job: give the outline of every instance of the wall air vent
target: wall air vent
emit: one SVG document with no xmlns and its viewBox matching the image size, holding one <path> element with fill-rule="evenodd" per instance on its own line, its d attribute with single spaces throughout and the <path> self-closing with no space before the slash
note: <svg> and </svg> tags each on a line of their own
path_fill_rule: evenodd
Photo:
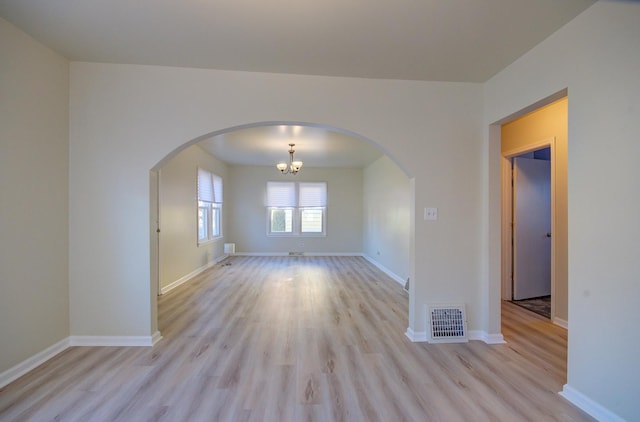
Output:
<svg viewBox="0 0 640 422">
<path fill-rule="evenodd" d="M 464 304 L 446 305 L 427 305 L 428 322 L 430 333 L 429 343 L 455 343 L 468 342 L 467 333 L 467 324 L 465 308 Z"/>
</svg>

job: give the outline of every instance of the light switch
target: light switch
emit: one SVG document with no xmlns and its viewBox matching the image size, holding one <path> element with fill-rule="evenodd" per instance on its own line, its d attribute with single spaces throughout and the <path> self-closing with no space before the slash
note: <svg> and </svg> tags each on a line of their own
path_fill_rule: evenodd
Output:
<svg viewBox="0 0 640 422">
<path fill-rule="evenodd" d="M 424 220 L 429 221 L 433 221 L 437 220 L 437 208 L 424 208 Z"/>
</svg>

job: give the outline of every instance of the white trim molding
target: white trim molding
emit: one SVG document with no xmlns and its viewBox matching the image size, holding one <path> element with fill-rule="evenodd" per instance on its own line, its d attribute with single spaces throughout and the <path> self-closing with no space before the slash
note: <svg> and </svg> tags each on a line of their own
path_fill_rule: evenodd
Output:
<svg viewBox="0 0 640 422">
<path fill-rule="evenodd" d="M 483 331 L 477 330 L 469 330 L 467 339 L 477 341 L 475 340 L 482 341 L 487 344 L 505 344 L 506 342 L 503 337 L 503 335 L 499 333 L 495 334 L 490 334 Z M 428 342 L 429 340 L 427 332 L 414 332 L 409 326 L 405 333 L 406 337 L 413 342 Z"/>
<path fill-rule="evenodd" d="M 361 254 L 362 257 L 375 266 L 380 270 L 383 272 L 402 286 L 404 287 L 406 282 L 406 280 L 404 280 L 399 276 L 381 264 L 371 257 L 365 254 Z"/>
<path fill-rule="evenodd" d="M 567 384 L 565 384 L 562 391 L 559 394 L 573 404 L 594 418 L 599 421 L 618 422 L 625 422 L 625 420 L 606 408 Z"/>
<path fill-rule="evenodd" d="M 152 347 L 161 337 L 159 331 L 150 336 L 69 336 L 69 346 L 79 346 L 102 347 Z"/>
<path fill-rule="evenodd" d="M 468 340 L 477 340 L 482 341 L 487 344 L 505 344 L 506 342 L 502 334 L 500 333 L 490 334 L 484 331 L 480 330 L 468 330 Z"/>
<path fill-rule="evenodd" d="M 66 338 L 47 348 L 0 374 L 0 388 L 2 388 L 54 357 L 65 350 L 70 346 L 69 338 Z"/>
<path fill-rule="evenodd" d="M 426 331 L 418 332 L 414 332 L 412 328 L 408 327 L 406 332 L 405 333 L 406 336 L 410 341 L 415 342 L 427 342 L 428 340 L 427 333 Z"/>
<path fill-rule="evenodd" d="M 363 256 L 363 253 L 353 252 L 341 252 L 337 253 L 333 252 L 314 252 L 294 251 L 289 252 L 236 252 L 233 256 L 242 256 L 271 257 L 294 256 L 321 256 L 319 257 L 328 256 Z"/>
<path fill-rule="evenodd" d="M 557 325 L 568 330 L 568 321 L 557 317 L 552 318 L 552 322 L 556 325 Z"/>
<path fill-rule="evenodd" d="M 165 286 L 160 289 L 160 293 L 161 295 L 165 294 L 179 286 L 187 282 L 196 276 L 220 262 L 228 257 L 230 255 L 226 254 L 220 256 L 201 267 L 189 273 L 175 281 Z"/>
<path fill-rule="evenodd" d="M 161 335 L 160 331 L 156 331 L 151 337 L 151 345 L 154 346 L 161 340 L 163 339 L 162 335 Z"/>
<path fill-rule="evenodd" d="M 163 338 L 158 330 L 153 335 L 149 336 L 70 336 L 47 348 L 0 374 L 0 388 L 2 388 L 46 362 L 70 347 L 80 346 L 99 347 L 111 346 L 126 347 L 152 347 Z"/>
<path fill-rule="evenodd" d="M 362 254 L 361 253 L 353 252 L 339 252 L 335 253 L 313 252 L 302 252 L 302 256 L 317 256 L 321 257 L 330 256 L 362 256 Z"/>
</svg>

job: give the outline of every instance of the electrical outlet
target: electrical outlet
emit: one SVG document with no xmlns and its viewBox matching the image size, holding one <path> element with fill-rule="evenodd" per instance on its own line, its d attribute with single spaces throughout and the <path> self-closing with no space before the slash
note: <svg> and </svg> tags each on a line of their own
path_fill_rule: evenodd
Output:
<svg viewBox="0 0 640 422">
<path fill-rule="evenodd" d="M 438 219 L 437 208 L 434 208 L 430 207 L 428 208 L 424 208 L 424 220 L 429 221 L 434 221 Z"/>
</svg>

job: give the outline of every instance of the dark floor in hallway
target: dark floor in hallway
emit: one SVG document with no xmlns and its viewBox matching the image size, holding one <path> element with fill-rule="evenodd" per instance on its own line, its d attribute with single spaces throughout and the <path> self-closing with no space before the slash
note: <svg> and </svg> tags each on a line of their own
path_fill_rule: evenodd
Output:
<svg viewBox="0 0 640 422">
<path fill-rule="evenodd" d="M 547 318 L 550 318 L 551 296 L 542 297 L 513 301 L 513 303 Z"/>
</svg>

